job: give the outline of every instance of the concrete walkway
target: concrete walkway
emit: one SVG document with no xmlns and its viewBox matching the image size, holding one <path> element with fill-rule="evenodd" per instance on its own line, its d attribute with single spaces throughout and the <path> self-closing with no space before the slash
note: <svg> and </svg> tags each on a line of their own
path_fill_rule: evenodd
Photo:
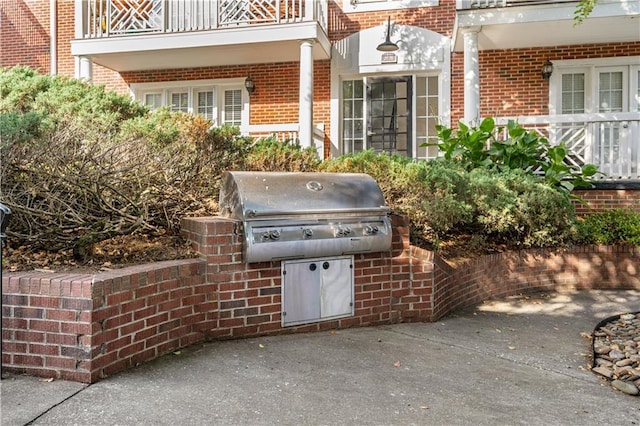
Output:
<svg viewBox="0 0 640 426">
<path fill-rule="evenodd" d="M 275 425 L 518 425 L 640 425 L 640 398 L 617 393 L 586 369 L 590 341 L 579 334 L 591 332 L 599 320 L 621 313 L 640 310 L 640 291 L 591 291 L 571 293 L 528 296 L 489 302 L 433 323 L 405 324 L 310 334 L 267 337 L 196 345 L 89 386 L 81 384 L 8 375 L 1 381 L 2 425 Z"/>
</svg>

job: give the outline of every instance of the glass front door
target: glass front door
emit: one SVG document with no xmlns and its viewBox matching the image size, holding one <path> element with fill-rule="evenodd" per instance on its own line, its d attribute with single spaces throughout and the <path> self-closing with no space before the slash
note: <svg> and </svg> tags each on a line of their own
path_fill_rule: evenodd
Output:
<svg viewBox="0 0 640 426">
<path fill-rule="evenodd" d="M 411 77 L 395 77 L 393 78 L 377 78 L 369 80 L 367 86 L 368 115 L 367 126 L 367 136 L 368 146 L 375 151 L 412 157 L 411 144 Z"/>
</svg>

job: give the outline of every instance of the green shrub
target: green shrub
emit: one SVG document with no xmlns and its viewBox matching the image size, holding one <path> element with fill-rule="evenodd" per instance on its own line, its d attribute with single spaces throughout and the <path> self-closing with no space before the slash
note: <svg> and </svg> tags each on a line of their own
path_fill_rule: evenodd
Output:
<svg viewBox="0 0 640 426">
<path fill-rule="evenodd" d="M 217 187 L 222 171 L 240 166 L 253 140 L 240 137 L 237 128 L 211 128 L 211 122 L 201 117 L 162 110 L 151 113 L 132 100 L 74 80 L 40 75 L 29 69 L 19 67 L 0 71 L 0 125 L 3 132 L 1 155 L 1 186 L 2 200 L 13 212 L 8 230 L 12 244 L 52 250 L 73 249 L 80 257 L 92 243 L 115 236 L 139 232 L 150 234 L 178 232 L 180 219 L 185 216 L 214 214 L 217 208 Z"/>
<path fill-rule="evenodd" d="M 577 221 L 577 228 L 580 242 L 591 244 L 623 244 L 640 245 L 640 213 L 629 209 L 612 209 L 601 212 L 591 213 Z"/>
<path fill-rule="evenodd" d="M 302 148 L 291 141 L 283 142 L 278 141 L 275 137 L 270 137 L 259 140 L 254 144 L 248 152 L 243 164 L 244 170 L 257 171 L 288 171 L 292 172 L 305 171 L 309 172 L 317 170 L 319 162 L 317 151 L 315 147 Z"/>
<path fill-rule="evenodd" d="M 372 175 L 377 181 L 384 193 L 388 204 L 397 213 L 407 214 L 410 218 L 412 237 L 414 241 L 429 241 L 434 245 L 456 235 L 465 234 L 475 236 L 474 241 L 493 241 L 513 247 L 547 246 L 566 243 L 571 239 L 575 211 L 567 196 L 547 185 L 539 178 L 518 170 L 501 171 L 479 168 L 468 171 L 457 162 L 444 159 L 425 161 L 412 161 L 405 158 L 381 155 L 369 151 L 347 156 L 323 163 L 321 169 L 334 172 L 363 172 Z"/>
<path fill-rule="evenodd" d="M 470 172 L 470 186 L 475 210 L 474 215 L 477 226 L 484 234 L 514 247 L 540 247 L 558 245 L 569 242 L 572 237 L 572 225 L 575 218 L 575 210 L 568 197 L 547 185 L 540 178 L 527 174 L 520 170 L 510 170 L 503 172 L 484 169 L 475 169 Z"/>
</svg>

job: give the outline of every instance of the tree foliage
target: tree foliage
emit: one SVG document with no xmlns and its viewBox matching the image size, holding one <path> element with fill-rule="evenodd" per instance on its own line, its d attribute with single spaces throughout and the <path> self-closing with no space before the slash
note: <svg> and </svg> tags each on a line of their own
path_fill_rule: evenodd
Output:
<svg viewBox="0 0 640 426">
<path fill-rule="evenodd" d="M 579 25 L 583 23 L 586 18 L 590 15 L 597 4 L 599 0 L 580 0 L 574 12 L 574 25 Z"/>
</svg>

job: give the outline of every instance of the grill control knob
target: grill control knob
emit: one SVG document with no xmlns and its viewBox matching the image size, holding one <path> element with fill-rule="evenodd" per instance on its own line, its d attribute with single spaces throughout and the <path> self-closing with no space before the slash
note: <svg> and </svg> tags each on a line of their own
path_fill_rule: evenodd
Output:
<svg viewBox="0 0 640 426">
<path fill-rule="evenodd" d="M 352 229 L 348 226 L 343 226 L 345 227 L 339 226 L 338 227 L 335 233 L 335 235 L 338 237 L 342 237 L 350 235 L 352 233 Z"/>
<path fill-rule="evenodd" d="M 366 235 L 370 235 L 377 234 L 379 231 L 379 229 L 377 225 L 367 225 L 366 227 L 365 225 L 364 231 Z"/>
<path fill-rule="evenodd" d="M 309 228 L 305 228 L 307 229 L 303 229 L 302 233 L 304 238 L 308 238 L 306 239 L 312 238 L 313 234 L 313 230 Z"/>
<path fill-rule="evenodd" d="M 270 232 L 266 231 L 261 234 L 261 240 L 264 241 L 270 240 Z"/>
<path fill-rule="evenodd" d="M 269 238 L 272 240 L 279 240 L 280 238 L 280 232 L 277 230 L 273 230 L 269 232 Z"/>
</svg>

